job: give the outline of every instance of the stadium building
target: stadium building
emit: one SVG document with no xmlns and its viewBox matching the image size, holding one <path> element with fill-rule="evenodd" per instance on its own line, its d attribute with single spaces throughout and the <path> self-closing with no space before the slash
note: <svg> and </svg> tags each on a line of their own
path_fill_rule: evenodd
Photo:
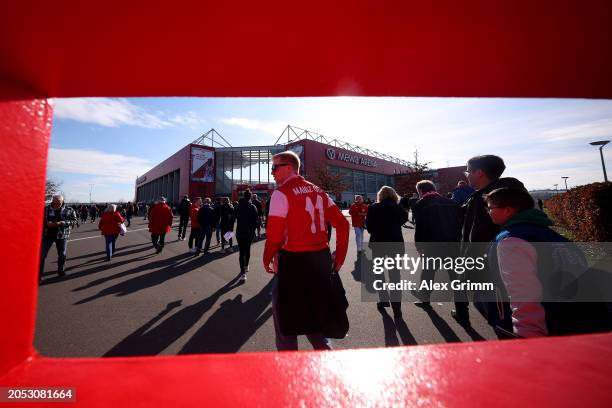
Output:
<svg viewBox="0 0 612 408">
<path fill-rule="evenodd" d="M 237 199 L 239 191 L 249 188 L 266 200 L 276 187 L 270 171 L 273 154 L 291 149 L 298 154 L 302 162 L 300 172 L 308 180 L 318 183 L 322 177 L 332 179 L 343 188 L 334 192 L 335 200 L 351 202 L 356 193 L 375 201 L 376 193 L 383 185 L 395 186 L 394 175 L 409 172 L 411 167 L 407 161 L 334 139 L 330 139 L 318 133 L 288 125 L 275 143 L 268 146 L 231 146 L 216 130 L 212 129 L 153 168 L 136 180 L 135 198 L 137 202 L 147 202 L 164 195 L 170 203 L 178 203 L 183 195 L 207 197 L 227 196 Z"/>
</svg>

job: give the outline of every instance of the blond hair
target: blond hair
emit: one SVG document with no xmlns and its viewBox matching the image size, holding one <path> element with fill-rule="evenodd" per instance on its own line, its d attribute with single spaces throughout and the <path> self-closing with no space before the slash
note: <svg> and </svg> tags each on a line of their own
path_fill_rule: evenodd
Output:
<svg viewBox="0 0 612 408">
<path fill-rule="evenodd" d="M 396 204 L 399 200 L 399 197 L 395 190 L 392 187 L 384 185 L 386 186 L 381 187 L 377 194 L 377 202 L 381 202 L 388 199 L 392 199 Z"/>
<path fill-rule="evenodd" d="M 293 169 L 297 172 L 299 171 L 300 165 L 301 165 L 299 156 L 294 152 L 289 150 L 287 151 L 281 152 L 274 155 L 273 155 L 272 159 L 278 159 L 288 163 L 292 165 Z"/>
</svg>

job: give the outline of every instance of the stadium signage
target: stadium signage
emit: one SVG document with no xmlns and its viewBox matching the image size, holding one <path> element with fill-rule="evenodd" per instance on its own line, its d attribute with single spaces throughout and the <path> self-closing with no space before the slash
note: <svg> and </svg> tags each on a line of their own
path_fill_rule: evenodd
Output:
<svg viewBox="0 0 612 408">
<path fill-rule="evenodd" d="M 377 167 L 377 162 L 367 157 L 360 156 L 347 153 L 343 152 L 339 152 L 329 147 L 326 151 L 326 155 L 329 160 L 334 160 L 341 161 L 358 165 L 370 167 Z"/>
</svg>

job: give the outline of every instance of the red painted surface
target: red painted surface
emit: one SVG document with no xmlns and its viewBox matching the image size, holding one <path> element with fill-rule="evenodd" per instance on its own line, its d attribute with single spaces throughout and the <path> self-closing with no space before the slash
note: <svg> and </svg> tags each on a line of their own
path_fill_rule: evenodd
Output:
<svg viewBox="0 0 612 408">
<path fill-rule="evenodd" d="M 612 92 L 609 76 L 612 66 L 610 31 L 611 12 L 609 0 L 517 0 L 502 2 L 484 0 L 448 1 L 418 1 L 396 0 L 377 2 L 366 0 L 312 1 L 302 2 L 270 0 L 264 5 L 256 1 L 186 1 L 175 4 L 158 0 L 108 1 L 101 2 L 21 0 L 3 2 L 0 23 L 1 77 L 13 86 L 3 88 L 0 96 L 22 96 L 32 93 L 49 96 L 318 96 L 343 95 L 563 97 L 608 97 Z"/>
<path fill-rule="evenodd" d="M 436 2 L 399 1 L 395 2 L 348 1 L 295 3 L 274 1 L 265 9 L 257 2 L 204 2 L 170 3 L 161 1 L 109 2 L 56 2 L 24 0 L 3 4 L 0 16 L 0 157 L 1 169 L 0 234 L 3 238 L 3 268 L 0 283 L 0 386 L 71 386 L 77 388 L 77 406 L 150 406 L 339 405 L 354 406 L 389 405 L 500 406 L 538 405 L 573 406 L 610 406 L 612 383 L 612 334 L 535 340 L 348 351 L 103 359 L 52 359 L 38 356 L 32 348 L 37 290 L 37 269 L 45 173 L 51 118 L 47 96 L 137 96 L 218 95 L 293 96 L 346 94 L 373 95 L 612 97 L 611 11 L 608 1 Z M 27 216 L 20 219 L 18 235 L 13 224 L 16 202 Z"/>
</svg>

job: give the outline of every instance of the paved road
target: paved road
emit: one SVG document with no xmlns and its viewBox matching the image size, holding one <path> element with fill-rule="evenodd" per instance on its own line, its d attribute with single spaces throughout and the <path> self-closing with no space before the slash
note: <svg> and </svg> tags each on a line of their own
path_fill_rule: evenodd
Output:
<svg viewBox="0 0 612 408">
<path fill-rule="evenodd" d="M 264 241 L 254 242 L 252 249 L 251 268 L 246 284 L 238 284 L 238 253 L 224 254 L 216 246 L 208 256 L 192 257 L 188 250 L 186 241 L 177 241 L 176 229 L 167 235 L 166 246 L 162 254 L 156 255 L 150 243 L 145 221 L 137 217 L 125 237 L 119 237 L 117 245 L 118 251 L 110 263 L 105 261 L 104 240 L 97 230 L 97 224 L 85 224 L 73 231 L 68 247 L 67 276 L 60 280 L 56 277 L 56 254 L 54 246 L 46 259 L 44 280 L 39 292 L 35 346 L 42 354 L 50 356 L 104 356 L 171 355 L 197 353 L 220 353 L 276 350 L 270 300 L 271 275 L 265 273 L 261 264 Z M 450 317 L 451 303 L 435 303 L 431 309 L 425 310 L 408 303 L 403 303 L 403 320 L 395 323 L 390 310 L 388 315 L 379 313 L 375 304 L 361 302 L 353 231 L 346 263 L 341 272 L 350 304 L 348 311 L 352 329 L 346 339 L 333 341 L 334 348 L 362 348 L 495 339 L 493 332 L 481 317 L 472 311 L 472 329 L 464 329 Z M 309 343 L 301 336 L 299 349 L 311 349 Z M 405 230 L 406 240 L 412 240 L 412 230 Z"/>
</svg>

